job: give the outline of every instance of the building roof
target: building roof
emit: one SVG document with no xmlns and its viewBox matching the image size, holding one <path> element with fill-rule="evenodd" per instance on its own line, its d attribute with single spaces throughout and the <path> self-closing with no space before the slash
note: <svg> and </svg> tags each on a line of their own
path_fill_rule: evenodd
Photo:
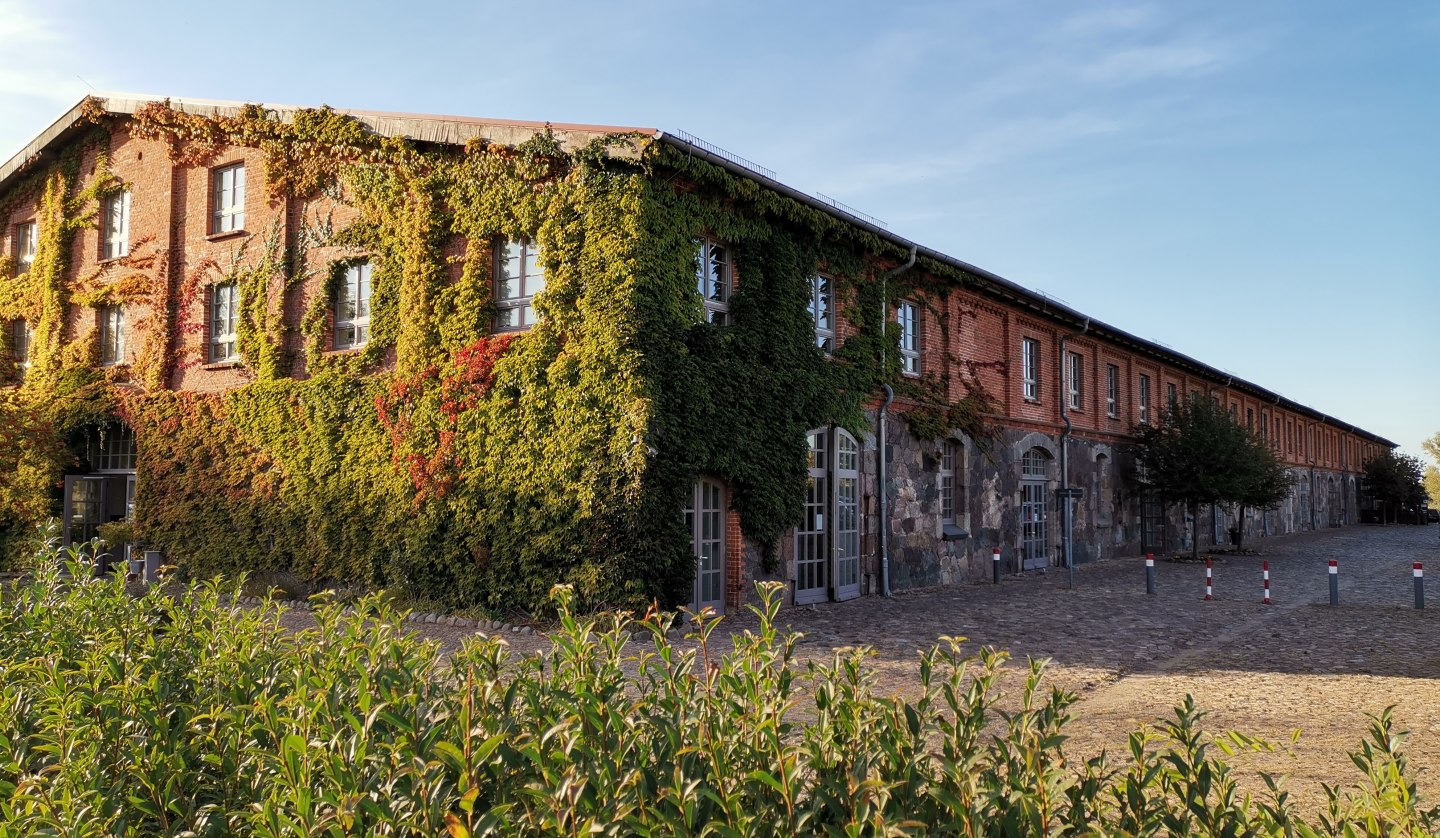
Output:
<svg viewBox="0 0 1440 838">
<path fill-rule="evenodd" d="M 404 136 L 417 141 L 459 145 L 477 137 L 504 144 L 517 144 L 548 125 L 564 146 L 575 147 L 606 134 L 633 133 L 660 141 L 811 207 L 853 224 L 907 252 L 914 249 L 917 256 L 961 271 L 977 279 L 985 293 L 1098 338 L 1105 339 L 1142 355 L 1181 369 L 1223 386 L 1392 448 L 1396 443 L 1165 346 L 1095 319 L 1071 307 L 982 268 L 897 235 L 863 213 L 780 182 L 774 173 L 682 132 L 671 133 L 652 128 L 525 121 L 441 115 L 425 115 L 336 108 L 337 112 L 353 116 L 381 136 Z M 33 163 L 41 161 L 81 129 L 86 100 L 97 99 L 106 111 L 120 115 L 132 114 L 145 105 L 168 100 L 171 107 L 188 113 L 234 116 L 248 103 L 110 92 L 81 100 L 0 167 L 0 192 Z M 260 103 L 281 120 L 291 119 L 300 106 Z"/>
</svg>

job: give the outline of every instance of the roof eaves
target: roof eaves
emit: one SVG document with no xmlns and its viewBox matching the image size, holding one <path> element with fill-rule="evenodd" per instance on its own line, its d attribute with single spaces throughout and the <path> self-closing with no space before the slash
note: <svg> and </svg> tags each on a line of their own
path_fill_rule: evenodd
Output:
<svg viewBox="0 0 1440 838">
<path fill-rule="evenodd" d="M 1076 325 L 1088 322 L 1090 332 L 1104 335 L 1173 365 L 1186 368 L 1213 381 L 1229 381 L 1224 386 L 1241 389 L 1324 423 L 1346 428 L 1358 435 L 1394 448 L 1396 443 L 1278 394 L 1172 349 L 1089 317 L 1074 309 L 987 270 L 917 243 L 758 171 L 701 147 L 673 134 L 661 131 L 654 137 L 704 161 L 752 180 L 785 196 L 854 225 L 906 251 L 915 248 L 917 255 L 960 270 L 977 278 L 991 295 L 1009 299 L 1049 317 Z"/>
</svg>

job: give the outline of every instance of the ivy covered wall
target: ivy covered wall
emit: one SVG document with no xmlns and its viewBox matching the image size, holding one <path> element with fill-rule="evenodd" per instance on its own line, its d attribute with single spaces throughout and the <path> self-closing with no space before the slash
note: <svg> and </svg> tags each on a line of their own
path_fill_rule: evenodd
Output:
<svg viewBox="0 0 1440 838">
<path fill-rule="evenodd" d="M 280 568 L 311 580 L 394 586 L 457 605 L 537 608 L 554 582 L 572 582 L 588 606 L 685 601 L 694 564 L 680 510 L 697 474 L 725 479 L 747 538 L 769 551 L 800 516 L 805 486 L 804 429 L 832 422 L 861 431 L 864 404 L 883 380 L 902 381 L 882 296 L 940 300 L 965 277 L 943 266 L 922 264 L 881 288 L 874 278 L 906 255 L 857 228 L 635 135 L 607 136 L 568 150 L 547 130 L 514 147 L 474 141 L 462 148 L 374 135 L 355 119 L 325 109 L 300 111 L 284 121 L 253 105 L 232 116 L 199 116 L 159 103 L 122 120 L 128 135 L 163 146 L 177 171 L 202 170 L 236 145 L 261 151 L 268 201 L 292 211 L 239 245 L 229 264 L 172 265 L 159 249 L 124 266 L 123 301 L 152 313 L 135 370 L 96 372 L 94 350 L 71 342 L 84 307 L 122 292 L 115 275 L 79 279 L 65 267 L 66 236 L 95 225 L 98 200 L 125 184 L 106 172 L 102 150 L 121 119 L 96 110 L 90 136 L 0 200 L 38 199 L 42 253 L 27 275 L 0 280 L 0 318 L 23 317 L 35 324 L 33 361 L 22 387 L 4 392 L 4 408 L 26 418 L 24 467 L 0 481 L 7 500 L 3 546 L 13 555 L 29 525 L 55 509 L 58 475 L 81 467 L 64 443 L 112 416 L 132 424 L 139 449 L 136 536 L 194 574 Z M 197 299 L 219 282 L 235 282 L 242 298 L 237 337 L 247 383 L 219 395 L 167 390 L 174 373 L 196 363 Z M 505 238 L 538 242 L 547 286 L 535 301 L 539 324 L 524 334 L 490 334 L 492 243 Z M 368 259 L 374 280 L 370 342 L 359 352 L 331 352 L 330 304 L 346 266 Z M 737 281 L 729 327 L 702 323 L 691 241 L 702 233 L 730 245 Z M 919 434 L 960 425 L 982 437 L 983 391 L 950 405 L 935 377 L 900 385 Z M 836 278 L 838 307 L 854 331 L 829 360 L 816 347 L 807 283 L 821 269 Z M 95 150 L 93 171 L 79 171 L 80 148 Z"/>
</svg>

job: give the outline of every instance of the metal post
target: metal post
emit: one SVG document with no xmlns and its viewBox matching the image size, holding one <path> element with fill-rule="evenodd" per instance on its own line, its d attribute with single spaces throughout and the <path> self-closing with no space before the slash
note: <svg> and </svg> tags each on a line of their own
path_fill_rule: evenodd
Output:
<svg viewBox="0 0 1440 838">
<path fill-rule="evenodd" d="M 1263 594 L 1262 603 L 1267 605 L 1272 604 L 1270 593 L 1270 574 L 1267 560 L 1262 562 L 1263 584 Z"/>
<path fill-rule="evenodd" d="M 1330 603 L 1331 606 L 1339 606 L 1338 566 L 1338 561 L 1331 559 L 1328 564 Z"/>
<path fill-rule="evenodd" d="M 997 546 L 993 551 L 992 569 L 993 575 L 993 583 L 998 585 L 1001 581 L 1001 550 Z"/>
<path fill-rule="evenodd" d="M 1414 587 L 1415 609 L 1424 609 L 1424 589 L 1423 566 L 1422 562 L 1413 562 L 1413 569 Z"/>
<path fill-rule="evenodd" d="M 1155 578 L 1155 569 L 1153 553 L 1147 553 L 1145 561 L 1146 567 L 1146 589 L 1147 594 L 1152 596 L 1156 594 Z"/>
<path fill-rule="evenodd" d="M 1206 559 L 1205 584 L 1205 600 L 1209 601 L 1213 600 L 1213 578 L 1212 574 L 1213 560 L 1209 558 Z"/>
<path fill-rule="evenodd" d="M 161 565 L 161 559 L 162 555 L 160 551 L 145 551 L 144 556 L 144 564 L 143 579 L 146 584 L 154 584 L 158 583 L 158 572 Z"/>
</svg>

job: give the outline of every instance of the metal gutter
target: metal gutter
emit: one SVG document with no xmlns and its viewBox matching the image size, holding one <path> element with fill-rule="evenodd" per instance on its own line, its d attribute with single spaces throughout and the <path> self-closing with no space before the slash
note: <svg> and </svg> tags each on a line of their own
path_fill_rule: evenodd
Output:
<svg viewBox="0 0 1440 838">
<path fill-rule="evenodd" d="M 1255 384 L 1247 381 L 1174 350 L 1089 317 L 1070 307 L 1036 293 L 995 273 L 917 243 L 768 176 L 745 167 L 661 130 L 654 135 L 655 140 L 669 144 L 691 156 L 751 180 L 786 197 L 849 223 L 905 251 L 914 248 L 919 256 L 969 274 L 982 281 L 982 288 L 993 296 L 1019 304 L 1047 317 L 1078 328 L 1088 322 L 1090 334 L 1101 337 L 1216 382 L 1231 379 L 1233 388 L 1262 399 L 1276 399 L 1276 404 L 1310 418 L 1349 424 Z M 1372 433 L 1356 429 L 1357 436 L 1394 448 L 1396 443 Z"/>
</svg>

